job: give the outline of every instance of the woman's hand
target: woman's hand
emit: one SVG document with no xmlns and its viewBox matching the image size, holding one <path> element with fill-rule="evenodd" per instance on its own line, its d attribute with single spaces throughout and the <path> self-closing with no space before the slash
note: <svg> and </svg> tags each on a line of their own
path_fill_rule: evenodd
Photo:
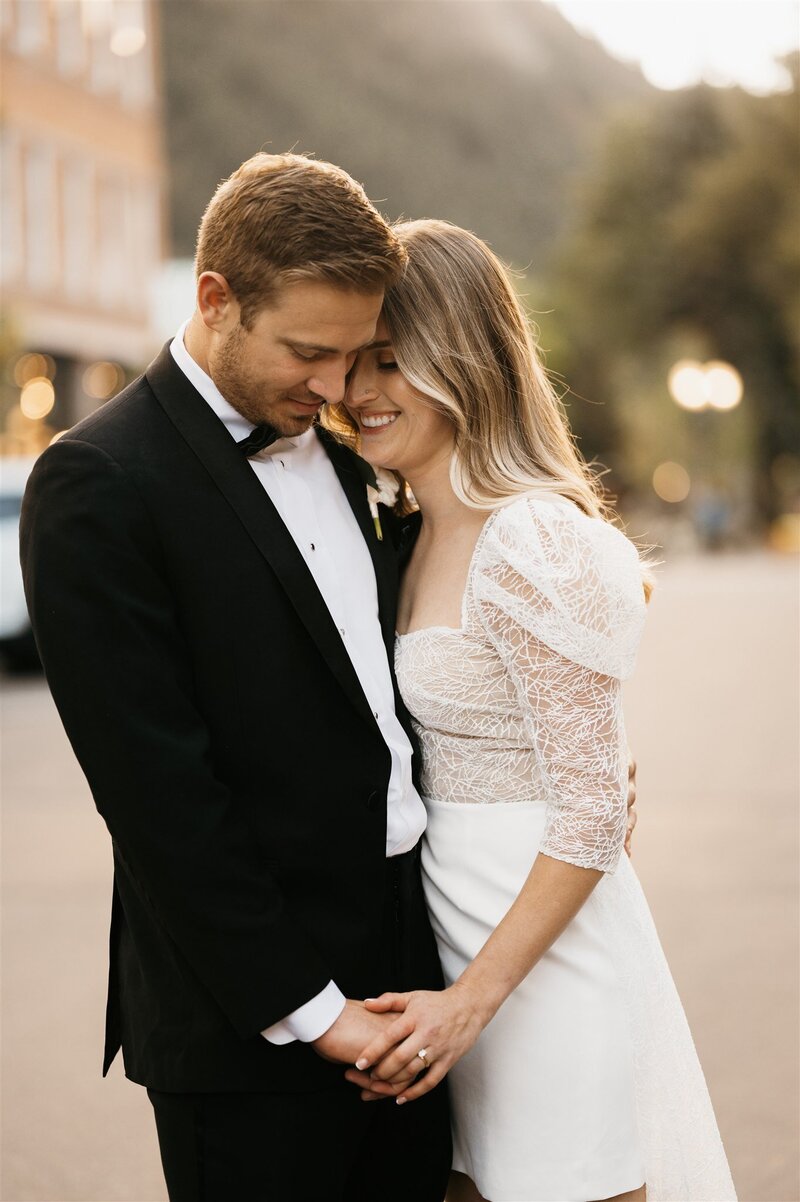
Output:
<svg viewBox="0 0 800 1202">
<path fill-rule="evenodd" d="M 362 1073 L 370 1070 L 371 1089 L 387 1094 L 395 1093 L 398 1104 L 417 1099 L 435 1087 L 458 1060 L 473 1046 L 490 1016 L 484 1016 L 478 1000 L 468 987 L 457 983 L 441 992 L 417 991 L 401 994 L 385 993 L 380 998 L 367 1000 L 365 1006 L 374 1012 L 400 1011 L 398 1018 L 366 1047 L 356 1061 L 356 1069 Z M 411 1073 L 418 1078 L 411 1086 L 405 1085 Z M 425 1052 L 424 1058 L 419 1056 L 420 1050 Z M 396 1094 L 398 1084 L 402 1089 Z"/>
</svg>

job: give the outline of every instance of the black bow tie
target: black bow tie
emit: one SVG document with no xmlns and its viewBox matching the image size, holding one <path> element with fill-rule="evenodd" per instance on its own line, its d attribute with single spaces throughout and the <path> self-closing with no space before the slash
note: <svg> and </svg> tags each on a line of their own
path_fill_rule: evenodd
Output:
<svg viewBox="0 0 800 1202">
<path fill-rule="evenodd" d="M 237 442 L 237 446 L 245 457 L 252 457 L 275 442 L 281 435 L 269 424 L 263 423 L 256 426 L 246 438 Z"/>
</svg>

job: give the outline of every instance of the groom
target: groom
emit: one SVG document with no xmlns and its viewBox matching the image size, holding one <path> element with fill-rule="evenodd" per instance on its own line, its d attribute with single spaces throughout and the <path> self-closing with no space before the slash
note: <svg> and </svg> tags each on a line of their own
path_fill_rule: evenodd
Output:
<svg viewBox="0 0 800 1202">
<path fill-rule="evenodd" d="M 387 991 L 442 987 L 419 882 L 417 850 L 426 815 L 413 783 L 409 724 L 391 669 L 397 577 L 391 514 L 383 510 L 381 538 L 369 512 L 363 463 L 313 424 L 323 402 L 340 402 L 355 354 L 373 338 L 384 292 L 402 268 L 404 251 L 357 184 L 338 168 L 293 155 L 258 154 L 221 185 L 204 214 L 197 245 L 197 304 L 192 318 L 137 381 L 53 445 L 38 461 L 26 495 L 22 523 L 23 568 L 33 625 L 53 696 L 113 841 L 114 883 L 104 1072 L 122 1046 L 126 1075 L 147 1088 L 155 1113 L 164 1170 L 172 1202 L 367 1202 L 442 1202 L 450 1159 L 446 1096 L 441 1086 L 413 1106 L 365 1105 L 343 1072 L 391 1015 L 370 1014 L 360 1000 Z"/>
</svg>

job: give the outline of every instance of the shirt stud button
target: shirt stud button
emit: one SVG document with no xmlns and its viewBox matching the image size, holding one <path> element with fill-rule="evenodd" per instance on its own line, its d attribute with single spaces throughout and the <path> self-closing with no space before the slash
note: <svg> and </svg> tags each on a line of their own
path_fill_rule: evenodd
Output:
<svg viewBox="0 0 800 1202">
<path fill-rule="evenodd" d="M 313 543 L 310 544 L 311 551 L 315 551 L 315 544 Z"/>
</svg>

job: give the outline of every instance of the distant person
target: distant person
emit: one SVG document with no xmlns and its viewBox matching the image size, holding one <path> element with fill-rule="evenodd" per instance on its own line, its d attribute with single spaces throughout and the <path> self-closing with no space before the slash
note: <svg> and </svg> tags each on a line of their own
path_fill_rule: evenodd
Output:
<svg viewBox="0 0 800 1202">
<path fill-rule="evenodd" d="M 367 465 L 313 422 L 325 402 L 340 402 L 355 354 L 373 339 L 386 285 L 394 281 L 406 257 L 397 239 L 345 171 L 300 157 L 259 154 L 222 183 L 201 221 L 197 251 L 197 307 L 191 318 L 140 379 L 45 451 L 34 470 L 21 519 L 24 578 L 35 634 L 56 704 L 113 840 L 115 867 L 105 1071 L 122 1045 L 127 1077 L 149 1088 L 172 1202 L 441 1202 L 450 1165 L 450 1134 L 444 1086 L 415 1106 L 365 1105 L 342 1069 L 393 1017 L 369 1012 L 361 1000 L 388 990 L 441 987 L 441 974 L 419 882 L 418 842 L 427 819 L 412 780 L 412 741 L 390 667 L 396 614 L 397 568 L 389 510 L 369 512 Z"/>
<path fill-rule="evenodd" d="M 700 1065 L 645 899 L 623 848 L 626 826 L 626 760 L 620 684 L 631 674 L 644 619 L 647 574 L 633 545 L 609 522 L 594 481 L 575 449 L 564 416 L 539 360 L 527 321 L 502 266 L 479 238 L 443 222 L 420 221 L 394 227 L 409 258 L 403 277 L 389 290 L 374 343 L 356 357 L 339 423 L 373 467 L 393 468 L 408 485 L 420 511 L 406 518 L 408 559 L 400 589 L 396 666 L 400 689 L 421 741 L 427 825 L 422 854 L 424 887 L 448 987 L 442 992 L 389 993 L 368 1008 L 402 1014 L 363 1049 L 351 1078 L 379 1092 L 382 1079 L 413 1109 L 450 1073 L 455 1153 L 450 1202 L 616 1201 L 726 1202 L 736 1195 Z M 403 1083 L 421 1055 L 429 1071 L 410 1087 Z"/>
<path fill-rule="evenodd" d="M 704 550 L 711 552 L 717 552 L 723 550 L 729 538 L 731 522 L 731 504 L 723 485 L 715 480 L 701 484 L 696 493 L 693 509 L 694 522 Z"/>
</svg>

